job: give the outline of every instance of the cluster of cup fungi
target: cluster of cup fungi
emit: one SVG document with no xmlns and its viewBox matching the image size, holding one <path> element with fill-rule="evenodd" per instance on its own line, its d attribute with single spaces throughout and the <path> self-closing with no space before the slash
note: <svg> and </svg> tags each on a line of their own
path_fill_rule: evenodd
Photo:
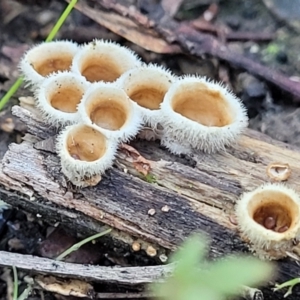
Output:
<svg viewBox="0 0 300 300">
<path fill-rule="evenodd" d="M 112 166 L 119 144 L 129 141 L 141 131 L 152 133 L 143 135 L 147 140 L 156 137 L 172 154 L 188 154 L 194 149 L 209 153 L 217 152 L 232 144 L 247 126 L 248 122 L 246 110 L 240 100 L 223 85 L 202 77 L 187 75 L 178 78 L 168 70 L 158 65 L 143 63 L 134 52 L 111 41 L 95 40 L 82 46 L 70 41 L 58 41 L 40 44 L 32 48 L 23 56 L 20 65 L 24 78 L 32 88 L 37 106 L 40 110 L 46 123 L 57 126 L 61 131 L 57 139 L 56 149 L 61 161 L 62 172 L 74 185 L 83 186 L 87 179 L 99 176 Z M 300 229 L 300 198 L 294 191 L 280 184 L 268 184 L 243 195 L 235 207 L 238 224 L 243 236 L 250 241 L 253 250 L 263 258 L 274 259 L 284 257 L 292 247 Z"/>
</svg>

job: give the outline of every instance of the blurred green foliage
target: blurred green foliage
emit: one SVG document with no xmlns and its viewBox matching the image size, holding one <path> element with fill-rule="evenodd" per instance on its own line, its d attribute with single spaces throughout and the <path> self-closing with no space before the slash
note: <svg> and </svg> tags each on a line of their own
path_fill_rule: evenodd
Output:
<svg viewBox="0 0 300 300">
<path fill-rule="evenodd" d="M 181 249 L 176 252 L 172 259 L 176 266 L 173 275 L 166 279 L 165 283 L 157 283 L 151 286 L 152 292 L 158 295 L 158 299 L 169 300 L 222 300 L 229 296 L 239 294 L 243 285 L 250 286 L 254 286 L 264 283 L 274 275 L 274 268 L 271 263 L 262 261 L 250 256 L 228 256 L 217 261 L 207 261 L 206 256 L 208 252 L 208 241 L 204 236 L 194 235 L 186 240 Z"/>
</svg>

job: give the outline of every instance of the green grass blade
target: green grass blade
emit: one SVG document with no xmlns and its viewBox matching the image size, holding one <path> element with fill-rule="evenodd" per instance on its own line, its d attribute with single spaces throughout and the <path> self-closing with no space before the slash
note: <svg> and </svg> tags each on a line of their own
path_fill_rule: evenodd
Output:
<svg viewBox="0 0 300 300">
<path fill-rule="evenodd" d="M 56 260 L 60 261 L 61 260 L 65 258 L 68 255 L 73 252 L 77 250 L 82 246 L 87 243 L 102 236 L 107 234 L 111 232 L 112 229 L 109 229 L 103 232 L 99 233 L 98 233 L 87 238 L 75 244 L 69 248 L 57 257 Z"/>
<path fill-rule="evenodd" d="M 0 112 L 6 104 L 10 99 L 16 92 L 21 85 L 23 81 L 22 77 L 19 77 L 17 80 L 11 87 L 8 91 L 3 97 L 0 101 Z"/>
<path fill-rule="evenodd" d="M 18 298 L 18 281 L 17 270 L 15 266 L 14 265 L 12 266 L 13 272 L 14 283 L 13 286 L 14 286 L 13 291 L 13 300 L 17 300 Z"/>
<path fill-rule="evenodd" d="M 52 41 L 53 39 L 56 35 L 59 30 L 64 23 L 67 18 L 76 4 L 77 2 L 77 0 L 71 0 L 71 1 L 56 23 L 51 31 L 45 41 L 48 42 Z"/>
<path fill-rule="evenodd" d="M 58 20 L 49 34 L 45 41 L 48 42 L 52 41 L 70 13 L 76 4 L 78 0 L 71 0 L 67 7 Z M 0 103 L 0 112 L 10 99 L 17 91 L 21 85 L 23 81 L 23 77 L 19 77 L 16 81 L 11 87 L 5 95 L 1 98 Z"/>
</svg>

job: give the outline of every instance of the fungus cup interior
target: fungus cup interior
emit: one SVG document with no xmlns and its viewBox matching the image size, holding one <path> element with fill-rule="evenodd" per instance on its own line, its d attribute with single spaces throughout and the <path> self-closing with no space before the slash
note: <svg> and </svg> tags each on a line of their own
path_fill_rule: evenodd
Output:
<svg viewBox="0 0 300 300">
<path fill-rule="evenodd" d="M 174 93 L 171 105 L 174 111 L 191 120 L 208 127 L 222 127 L 230 124 L 234 121 L 234 116 L 230 105 L 220 91 L 211 88 L 203 83 L 190 83 L 188 84 L 182 84 Z"/>
<path fill-rule="evenodd" d="M 152 82 L 151 86 L 145 84 L 143 85 L 137 85 L 136 87 L 132 87 L 127 90 L 127 93 L 130 98 L 140 106 L 151 110 L 157 110 L 160 108 L 160 104 L 162 103 L 164 96 L 167 91 L 167 88 L 157 85 L 156 88 Z"/>
<path fill-rule="evenodd" d="M 105 94 L 95 93 L 89 97 L 89 101 L 86 105 L 86 111 L 89 117 L 93 123 L 102 128 L 114 131 L 116 130 L 120 130 L 125 123 L 127 119 L 130 112 L 129 109 L 130 104 L 124 92 L 123 98 L 121 93 L 111 93 Z"/>
<path fill-rule="evenodd" d="M 282 192 L 276 191 L 264 191 L 255 195 L 251 200 L 248 205 L 248 210 L 249 214 L 253 219 L 256 222 L 267 229 L 276 232 L 281 233 L 286 231 L 293 227 L 297 220 L 299 214 L 299 210 L 298 205 L 294 202 L 292 198 L 286 194 Z"/>
<path fill-rule="evenodd" d="M 67 142 L 66 140 L 67 148 L 68 152 L 70 156 L 77 160 L 92 162 L 97 160 L 104 156 L 106 149 L 106 138 L 103 134 L 96 130 L 90 127 L 83 125 L 84 126 L 76 127 L 70 131 L 67 137 Z"/>
<path fill-rule="evenodd" d="M 75 113 L 77 110 L 77 106 L 80 102 L 82 98 L 84 91 L 80 86 L 79 83 L 77 86 L 74 82 L 73 84 L 69 83 L 71 84 L 64 84 L 56 85 L 52 90 L 48 97 L 48 100 L 52 107 L 60 111 L 68 113 Z"/>
<path fill-rule="evenodd" d="M 123 72 L 119 66 L 119 62 L 115 59 L 106 55 L 91 55 L 87 55 L 83 57 L 81 64 L 81 74 L 90 82 L 96 82 L 101 81 L 108 82 L 112 82 L 119 78 Z"/>
<path fill-rule="evenodd" d="M 46 55 L 48 56 L 42 55 L 44 57 L 39 59 L 36 58 L 41 56 L 37 53 L 35 53 L 30 57 L 30 62 L 32 66 L 38 74 L 39 73 L 41 76 L 45 77 L 52 73 L 60 71 L 69 71 L 72 63 L 73 55 L 74 54 L 69 53 L 57 52 L 59 53 L 54 53 L 51 55 Z"/>
</svg>

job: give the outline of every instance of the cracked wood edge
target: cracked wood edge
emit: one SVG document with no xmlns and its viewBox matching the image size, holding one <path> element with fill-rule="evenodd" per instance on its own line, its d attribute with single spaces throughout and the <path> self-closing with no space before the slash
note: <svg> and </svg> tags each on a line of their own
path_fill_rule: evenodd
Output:
<svg viewBox="0 0 300 300">
<path fill-rule="evenodd" d="M 40 257 L 0 251 L 0 266 L 5 267 L 14 266 L 18 269 L 29 271 L 33 274 L 43 274 L 58 276 L 62 277 L 81 278 L 95 282 L 110 283 L 114 283 L 134 286 L 147 284 L 159 281 L 161 279 L 171 274 L 173 267 L 172 265 L 139 267 L 108 267 L 68 263 Z"/>
</svg>

